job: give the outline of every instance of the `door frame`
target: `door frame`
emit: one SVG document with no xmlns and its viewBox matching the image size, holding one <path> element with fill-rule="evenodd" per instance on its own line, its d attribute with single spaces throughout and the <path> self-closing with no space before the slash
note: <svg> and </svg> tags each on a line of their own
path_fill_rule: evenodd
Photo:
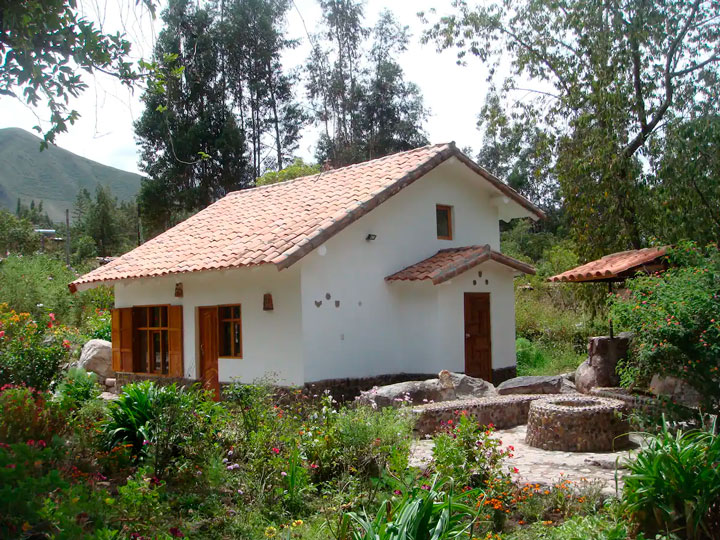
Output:
<svg viewBox="0 0 720 540">
<path fill-rule="evenodd" d="M 463 292 L 463 308 L 464 362 L 464 372 L 467 373 L 468 361 L 471 352 L 468 347 L 467 321 L 470 308 L 470 299 L 474 297 L 483 297 L 487 298 L 488 314 L 488 344 L 489 356 L 488 375 L 487 381 L 492 383 L 493 367 L 492 327 L 492 298 L 490 292 Z"/>
<path fill-rule="evenodd" d="M 196 310 L 197 322 L 196 332 L 197 344 L 196 348 L 199 360 L 198 364 L 198 377 L 204 389 L 214 391 L 216 400 L 219 400 L 220 395 L 219 374 L 219 340 L 218 305 L 213 306 L 198 306 Z M 202 315 L 202 310 L 215 311 L 215 327 L 214 331 L 215 337 L 215 343 L 217 354 L 215 360 L 215 368 L 216 375 L 213 380 L 207 381 L 204 379 L 205 365 L 206 361 L 202 341 L 203 320 Z"/>
</svg>

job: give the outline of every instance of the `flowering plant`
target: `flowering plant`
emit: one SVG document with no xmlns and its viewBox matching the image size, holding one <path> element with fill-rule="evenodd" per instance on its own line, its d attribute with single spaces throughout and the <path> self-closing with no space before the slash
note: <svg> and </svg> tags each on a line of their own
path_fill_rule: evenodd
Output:
<svg viewBox="0 0 720 540">
<path fill-rule="evenodd" d="M 34 320 L 29 313 L 18 313 L 9 308 L 7 304 L 0 304 L 0 384 L 23 384 L 44 390 L 52 385 L 63 363 L 67 362 L 70 356 L 72 332 L 56 324 L 54 314 L 50 313 L 46 322 Z"/>
<path fill-rule="evenodd" d="M 455 420 L 451 419 L 446 422 L 445 429 L 435 435 L 433 439 L 434 443 L 433 454 L 436 469 L 442 476 L 454 479 L 457 485 L 465 485 L 480 486 L 490 479 L 496 479 L 508 477 L 510 470 L 503 470 L 503 459 L 513 456 L 513 447 L 502 447 L 502 441 L 493 436 L 494 428 L 492 424 L 486 427 L 479 425 L 475 418 L 466 411 L 459 411 Z"/>
<path fill-rule="evenodd" d="M 703 398 L 702 406 L 706 411 L 717 413 L 720 409 L 720 253 L 714 246 L 704 250 L 692 244 L 684 244 L 669 252 L 669 261 L 673 266 L 663 273 L 637 277 L 626 282 L 631 295 L 625 299 L 619 295 L 612 298 L 612 315 L 619 325 L 635 333 L 630 360 L 621 366 L 624 384 L 628 385 L 637 382 L 648 383 L 653 374 L 670 375 L 683 379 L 697 390 Z"/>
</svg>

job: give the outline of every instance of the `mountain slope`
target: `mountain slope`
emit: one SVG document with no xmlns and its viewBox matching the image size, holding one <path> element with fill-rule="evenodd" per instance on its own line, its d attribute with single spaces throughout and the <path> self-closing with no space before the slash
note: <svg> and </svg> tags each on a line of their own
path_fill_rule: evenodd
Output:
<svg viewBox="0 0 720 540">
<path fill-rule="evenodd" d="M 72 209 L 77 193 L 83 188 L 87 188 L 93 194 L 98 184 L 109 186 L 114 196 L 121 200 L 128 200 L 136 195 L 140 186 L 141 176 L 95 162 L 53 145 L 40 153 L 40 139 L 33 134 L 17 128 L 0 129 L 0 206 L 14 211 L 19 197 L 27 205 L 33 198 L 37 203 L 42 199 L 44 208 L 53 221 L 64 220 L 64 213 L 66 208 Z"/>
</svg>

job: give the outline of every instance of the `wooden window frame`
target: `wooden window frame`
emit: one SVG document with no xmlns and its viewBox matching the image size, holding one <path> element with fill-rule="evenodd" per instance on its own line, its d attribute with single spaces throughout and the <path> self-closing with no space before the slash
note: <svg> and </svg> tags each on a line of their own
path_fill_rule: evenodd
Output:
<svg viewBox="0 0 720 540">
<path fill-rule="evenodd" d="M 237 303 L 235 304 L 225 304 L 217 306 L 218 316 L 218 358 L 225 358 L 242 359 L 244 345 L 242 321 L 242 304 Z M 236 324 L 239 328 L 239 336 L 240 338 L 239 351 L 234 351 L 235 343 L 231 342 L 231 348 L 232 354 L 228 355 L 222 353 L 224 346 L 225 335 L 222 331 L 223 324 L 228 322 L 233 325 L 233 328 Z M 239 314 L 237 318 L 231 316 L 230 318 L 224 318 L 222 315 L 222 308 L 233 308 L 235 307 L 239 308 Z"/>
<path fill-rule="evenodd" d="M 449 205 L 437 204 L 436 207 L 436 226 L 437 238 L 443 240 L 453 240 L 453 206 Z M 438 210 L 443 210 L 447 211 L 448 219 L 448 236 L 441 236 L 437 230 L 437 214 Z"/>
<path fill-rule="evenodd" d="M 133 306 L 133 336 L 135 344 L 136 360 L 134 363 L 133 373 L 144 375 L 149 375 L 161 377 L 169 377 L 171 371 L 170 348 L 170 304 L 154 304 L 150 305 Z M 136 310 L 146 309 L 146 321 L 150 321 L 149 310 L 154 308 L 165 308 L 165 326 L 138 326 L 135 317 Z M 154 361 L 152 336 L 159 332 L 160 334 L 160 346 L 162 355 L 163 338 L 161 333 L 165 332 L 165 342 L 167 346 L 165 353 L 167 365 L 167 373 L 163 373 L 161 365 L 160 371 L 155 371 Z M 147 342 L 148 365 L 149 371 L 142 371 L 138 368 L 141 362 L 140 339 L 139 340 L 140 332 L 147 332 Z"/>
</svg>

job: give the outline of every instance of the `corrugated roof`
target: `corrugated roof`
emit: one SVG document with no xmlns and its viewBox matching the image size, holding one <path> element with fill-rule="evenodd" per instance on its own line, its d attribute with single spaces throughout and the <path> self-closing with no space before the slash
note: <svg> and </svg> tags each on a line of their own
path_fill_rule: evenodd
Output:
<svg viewBox="0 0 720 540">
<path fill-rule="evenodd" d="M 391 275 L 386 277 L 386 281 L 410 281 L 429 280 L 436 285 L 444 282 L 457 276 L 488 260 L 493 260 L 516 270 L 529 274 L 534 274 L 535 270 L 532 266 L 492 250 L 489 245 L 442 249 L 432 256 Z"/>
<path fill-rule="evenodd" d="M 549 278 L 548 281 L 555 282 L 576 282 L 599 281 L 621 278 L 630 277 L 637 271 L 642 271 L 644 266 L 655 263 L 667 253 L 668 246 L 618 252 L 608 255 Z"/>
<path fill-rule="evenodd" d="M 288 267 L 353 222 L 449 158 L 456 157 L 483 177 L 500 191 L 539 217 L 545 216 L 536 206 L 473 162 L 455 147 L 454 143 L 428 146 L 286 182 L 233 192 L 162 234 L 107 264 L 81 277 L 70 284 L 71 291 L 87 284 L 198 271 L 232 268 L 274 263 L 280 269 Z"/>
</svg>

